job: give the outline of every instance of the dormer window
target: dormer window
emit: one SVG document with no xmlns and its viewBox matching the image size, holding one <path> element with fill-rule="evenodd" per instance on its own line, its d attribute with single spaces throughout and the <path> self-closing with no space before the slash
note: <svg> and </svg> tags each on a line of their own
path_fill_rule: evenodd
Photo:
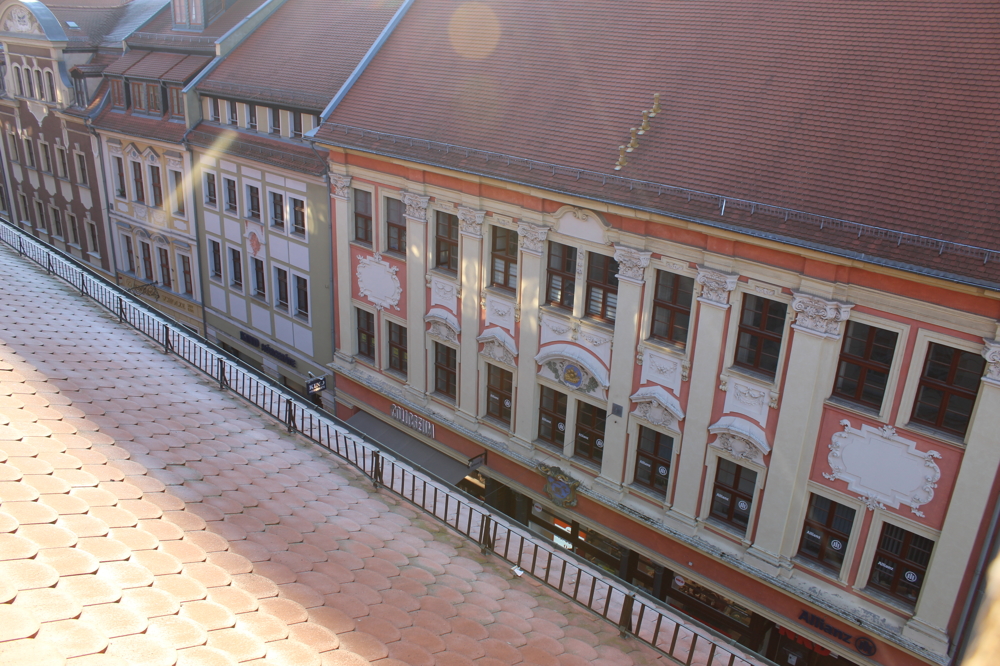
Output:
<svg viewBox="0 0 1000 666">
<path fill-rule="evenodd" d="M 183 119 L 185 117 L 184 100 L 182 88 L 174 86 L 169 87 L 170 107 L 170 113 L 171 117 Z"/>
<path fill-rule="evenodd" d="M 131 87 L 132 108 L 136 111 L 146 111 L 146 98 L 144 88 L 144 84 L 132 82 Z"/>
<path fill-rule="evenodd" d="M 146 86 L 147 108 L 149 112 L 158 114 L 162 113 L 161 104 L 162 106 L 162 96 L 159 84 L 147 84 Z"/>
<path fill-rule="evenodd" d="M 211 121 L 216 122 L 216 123 L 220 122 L 220 107 L 218 98 L 210 98 L 210 105 Z"/>
<path fill-rule="evenodd" d="M 124 82 L 119 79 L 112 79 L 111 84 L 112 102 L 113 108 L 126 109 L 126 104 Z"/>
</svg>

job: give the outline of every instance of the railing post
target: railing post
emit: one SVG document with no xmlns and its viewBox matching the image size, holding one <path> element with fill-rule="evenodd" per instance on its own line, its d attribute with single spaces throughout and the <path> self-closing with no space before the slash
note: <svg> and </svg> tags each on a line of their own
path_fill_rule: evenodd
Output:
<svg viewBox="0 0 1000 666">
<path fill-rule="evenodd" d="M 51 254 L 46 253 L 47 263 L 47 272 L 50 276 L 52 272 L 52 267 Z"/>
<path fill-rule="evenodd" d="M 170 337 L 170 327 L 164 323 L 163 327 L 164 335 L 164 353 L 169 354 L 173 351 L 173 346 Z"/>
<path fill-rule="evenodd" d="M 294 401 L 290 398 L 286 398 L 286 412 L 285 419 L 289 433 L 295 433 L 297 429 L 296 425 L 294 409 Z"/>
<path fill-rule="evenodd" d="M 24 256 L 23 242 L 23 238 L 19 236 L 18 241 L 18 246 L 19 256 Z"/>
<path fill-rule="evenodd" d="M 118 311 L 120 323 L 124 323 L 125 318 L 124 313 L 124 307 L 123 300 L 121 296 L 117 296 L 118 304 Z"/>
<path fill-rule="evenodd" d="M 481 552 L 486 553 L 494 549 L 494 540 L 492 534 L 492 518 L 489 514 L 485 514 L 481 524 L 481 532 L 479 541 L 481 548 Z"/>
<path fill-rule="evenodd" d="M 624 638 L 632 629 L 632 616 L 635 599 L 634 592 L 625 596 L 621 613 L 618 625 L 620 636 Z"/>
<path fill-rule="evenodd" d="M 384 461 L 381 455 L 378 451 L 373 451 L 372 456 L 373 463 L 372 474 L 372 480 L 374 488 L 377 489 L 383 484 L 383 463 Z"/>
<path fill-rule="evenodd" d="M 226 371 L 226 366 L 225 359 L 221 357 L 217 357 L 218 374 L 219 386 L 221 390 L 227 390 L 229 387 Z"/>
</svg>

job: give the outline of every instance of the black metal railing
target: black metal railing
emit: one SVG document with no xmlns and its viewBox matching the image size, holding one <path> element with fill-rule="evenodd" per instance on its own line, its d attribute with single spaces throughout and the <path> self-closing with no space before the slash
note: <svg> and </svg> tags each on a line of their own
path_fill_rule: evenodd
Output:
<svg viewBox="0 0 1000 666">
<path fill-rule="evenodd" d="M 377 488 L 385 488 L 427 512 L 456 531 L 511 564 L 516 575 L 528 574 L 618 626 L 622 635 L 632 635 L 684 666 L 774 666 L 773 662 L 755 654 L 722 635 L 658 601 L 637 588 L 607 574 L 585 560 L 508 519 L 495 510 L 399 456 L 341 420 L 283 388 L 198 335 L 149 307 L 71 256 L 35 238 L 6 221 L 0 219 L 0 240 L 117 315 L 121 324 L 127 324 L 155 341 L 167 353 L 175 355 L 216 380 L 220 389 L 233 392 L 284 424 L 289 433 L 298 433 L 340 457 L 364 473 Z"/>
</svg>

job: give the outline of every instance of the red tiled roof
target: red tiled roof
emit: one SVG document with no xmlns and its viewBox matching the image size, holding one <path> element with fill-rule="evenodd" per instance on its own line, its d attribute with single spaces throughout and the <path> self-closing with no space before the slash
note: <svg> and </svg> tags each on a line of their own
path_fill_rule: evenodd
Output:
<svg viewBox="0 0 1000 666">
<path fill-rule="evenodd" d="M 245 158 L 272 165 L 315 175 L 322 174 L 326 169 L 326 161 L 317 155 L 311 147 L 298 145 L 245 131 L 238 131 L 200 122 L 188 135 L 188 141 L 193 145 L 219 152 Z"/>
<path fill-rule="evenodd" d="M 212 60 L 209 56 L 189 55 L 141 50 L 132 50 L 125 54 L 115 63 L 106 69 L 104 73 L 111 74 L 153 79 L 161 79 L 185 83 Z"/>
<path fill-rule="evenodd" d="M 400 0 L 355 0 L 351 2 L 330 2 L 326 0 L 290 0 L 282 6 L 199 84 L 199 91 L 237 98 L 285 105 L 308 110 L 322 111 L 347 79 L 401 4 Z"/>
<path fill-rule="evenodd" d="M 134 34 L 128 38 L 128 43 L 154 41 L 154 36 L 159 36 L 165 38 L 163 42 L 168 44 L 183 45 L 184 38 L 212 38 L 212 41 L 222 36 L 253 11 L 263 4 L 267 0 L 238 0 L 201 32 L 193 32 L 185 30 L 174 30 L 170 3 L 138 31 L 138 35 Z M 171 42 L 172 37 L 175 41 Z"/>
<path fill-rule="evenodd" d="M 722 195 L 1000 251 L 997 229 L 1000 126 L 1000 31 L 1000 5 L 982 0 L 879 2 L 871 0 L 804 0 L 796 3 L 720 0 L 689 2 L 582 0 L 572 3 L 494 0 L 466 4 L 448 0 L 417 1 L 331 118 L 333 122 Z M 320 139 L 436 163 L 454 163 L 478 172 L 628 204 L 679 213 L 841 251 L 861 253 L 1000 284 L 1000 256 L 972 259 L 871 237 L 770 214 L 707 203 L 551 174 L 542 170 L 408 146 L 406 142 L 371 141 L 323 127 Z M 658 91 L 664 106 L 621 171 L 613 170 L 619 151 Z"/>
<path fill-rule="evenodd" d="M 95 128 L 144 138 L 181 144 L 187 128 L 182 121 L 175 121 L 163 118 L 150 118 L 112 110 L 109 104 L 92 122 Z"/>
</svg>

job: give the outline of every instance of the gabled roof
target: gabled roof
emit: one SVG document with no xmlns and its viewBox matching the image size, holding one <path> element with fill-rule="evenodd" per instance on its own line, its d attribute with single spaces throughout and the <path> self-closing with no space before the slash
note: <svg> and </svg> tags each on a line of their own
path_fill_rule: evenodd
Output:
<svg viewBox="0 0 1000 666">
<path fill-rule="evenodd" d="M 324 109 L 349 76 L 401 4 L 401 0 L 357 0 L 332 2 L 328 0 L 288 0 L 198 85 L 198 91 L 205 93 L 320 112 Z"/>
<path fill-rule="evenodd" d="M 415 4 L 317 136 L 322 141 L 444 165 L 637 207 L 668 212 L 749 233 L 977 283 L 1000 285 L 1000 191 L 997 187 L 1000 138 L 1000 4 L 983 0 L 885 2 L 870 0 L 737 1 L 579 0 L 571 3 L 528 0 L 493 0 L 464 4 L 446 0 L 423 0 Z M 662 93 L 662 107 L 621 170 L 614 169 L 620 150 L 653 102 L 654 93 Z M 344 125 L 440 143 L 436 146 L 348 133 Z M 494 152 L 490 161 L 454 146 Z M 996 250 L 995 254 L 962 250 L 956 243 Z"/>
<path fill-rule="evenodd" d="M 146 51 L 137 49 L 124 54 L 119 60 L 105 69 L 104 74 L 153 79 L 160 79 L 173 82 L 185 83 L 189 80 L 211 61 L 211 57 L 199 55 L 187 55 L 172 53 Z"/>
<path fill-rule="evenodd" d="M 214 43 L 248 15 L 263 4 L 267 0 L 237 0 L 200 32 L 173 29 L 173 20 L 169 3 L 160 12 L 134 32 L 128 35 L 127 43 L 132 47 L 145 48 L 158 47 L 207 50 L 214 53 Z"/>
<path fill-rule="evenodd" d="M 126 2 L 119 0 L 45 0 L 45 4 L 58 19 L 69 41 L 68 47 L 97 47 L 101 46 L 121 49 L 121 41 L 137 27 L 160 9 L 170 4 L 170 0 L 130 0 Z M 78 27 L 72 28 L 70 21 Z"/>
</svg>

